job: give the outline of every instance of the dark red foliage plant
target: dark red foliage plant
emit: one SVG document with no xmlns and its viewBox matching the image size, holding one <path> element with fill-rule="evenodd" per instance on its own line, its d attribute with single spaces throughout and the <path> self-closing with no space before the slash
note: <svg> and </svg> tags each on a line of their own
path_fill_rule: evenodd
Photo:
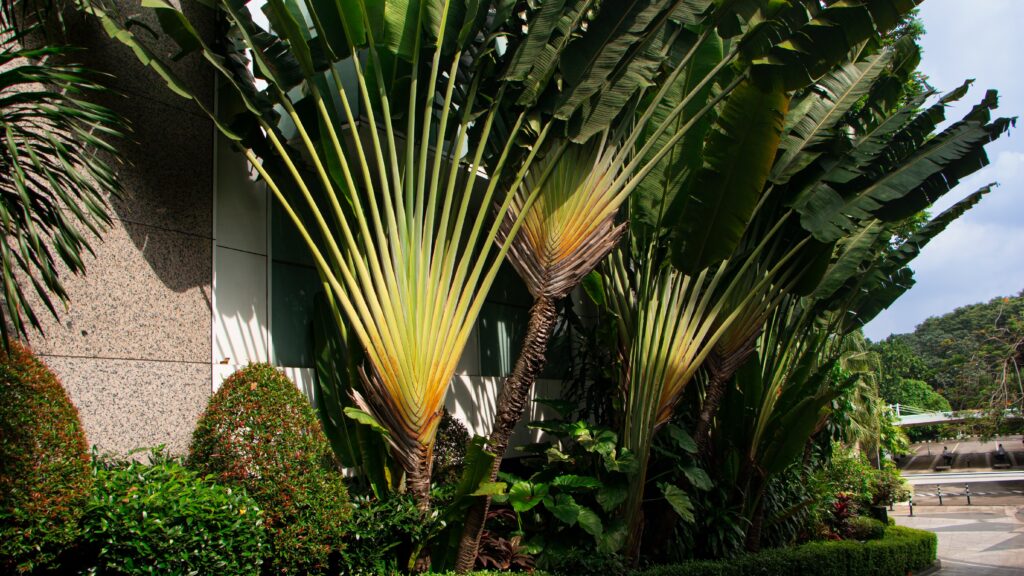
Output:
<svg viewBox="0 0 1024 576">
<path fill-rule="evenodd" d="M 309 402 L 286 376 L 270 365 L 254 364 L 240 370 L 227 379 L 212 398 L 194 433 L 188 463 L 202 474 L 212 474 L 218 482 L 243 488 L 263 509 L 272 556 L 265 562 L 266 572 L 277 575 L 327 572 L 338 559 L 351 510 L 339 466 Z"/>
<path fill-rule="evenodd" d="M 59 381 L 46 365 L 21 344 L 10 341 L 7 351 L 0 347 L 0 574 L 27 573 L 39 568 L 55 568 L 58 555 L 78 539 L 79 521 L 88 501 L 93 481 L 86 441 L 77 410 Z"/>
</svg>

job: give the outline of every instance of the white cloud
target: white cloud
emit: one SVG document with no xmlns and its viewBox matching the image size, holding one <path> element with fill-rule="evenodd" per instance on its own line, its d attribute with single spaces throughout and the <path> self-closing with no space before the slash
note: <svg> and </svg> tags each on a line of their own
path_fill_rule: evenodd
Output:
<svg viewBox="0 0 1024 576">
<path fill-rule="evenodd" d="M 874 340 L 882 339 L 891 333 L 911 332 L 917 324 L 929 317 L 943 314 L 963 305 L 989 300 L 994 297 L 1017 294 L 1024 288 L 1024 227 L 993 224 L 982 224 L 963 220 L 956 222 L 928 245 L 914 262 L 916 285 L 895 304 L 866 327 L 865 333 Z"/>
<path fill-rule="evenodd" d="M 1019 292 L 1024 288 L 1024 139 L 1012 129 L 1010 134 L 986 147 L 992 164 L 963 181 L 960 186 L 941 199 L 931 211 L 935 215 L 986 183 L 997 181 L 999 186 L 931 243 L 913 263 L 917 284 L 864 330 L 870 338 L 879 339 L 893 333 L 908 332 L 928 317 L 943 314 L 961 306 Z M 996 88 L 1000 94 L 999 116 L 1024 115 L 1024 74 L 1020 74 L 1019 56 L 1024 53 L 1024 35 L 1017 29 L 1024 21 L 1024 0 L 929 0 L 923 4 L 921 13 L 927 32 L 922 42 L 925 54 L 920 68 L 940 91 L 949 90 L 968 78 L 976 78 L 974 89 L 946 115 L 957 120 L 982 97 L 984 89 Z"/>
</svg>

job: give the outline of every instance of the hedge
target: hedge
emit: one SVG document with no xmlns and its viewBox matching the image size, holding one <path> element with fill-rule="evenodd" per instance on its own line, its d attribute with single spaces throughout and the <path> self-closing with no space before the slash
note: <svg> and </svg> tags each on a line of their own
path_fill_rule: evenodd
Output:
<svg viewBox="0 0 1024 576">
<path fill-rule="evenodd" d="M 79 535 L 79 521 L 87 503 L 93 481 L 85 436 L 76 409 L 56 376 L 27 348 L 16 342 L 10 342 L 6 351 L 0 345 L 0 574 L 26 573 L 41 567 L 55 568 L 62 551 L 75 542 Z"/>
<path fill-rule="evenodd" d="M 935 562 L 937 541 L 934 533 L 896 526 L 886 528 L 884 538 L 865 542 L 849 540 L 829 542 L 815 542 L 791 548 L 774 549 L 727 560 L 705 561 L 693 561 L 656 567 L 637 573 L 636 576 L 763 576 L 784 574 L 788 576 L 905 576 L 908 572 L 927 568 Z"/>
<path fill-rule="evenodd" d="M 119 576 L 177 575 L 258 576 L 266 550 L 261 511 L 256 502 L 242 491 L 215 484 L 157 453 L 153 466 L 133 461 L 106 470 L 98 466 L 95 488 L 84 518 L 84 537 L 81 561 L 96 567 L 87 574 L 115 574 Z"/>
</svg>

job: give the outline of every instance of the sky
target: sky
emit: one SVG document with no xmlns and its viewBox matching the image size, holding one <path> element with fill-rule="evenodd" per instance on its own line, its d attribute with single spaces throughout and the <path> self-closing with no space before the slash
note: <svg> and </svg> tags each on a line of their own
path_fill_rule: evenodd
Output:
<svg viewBox="0 0 1024 576">
<path fill-rule="evenodd" d="M 1024 0 L 926 0 L 921 6 L 921 17 L 927 32 L 921 42 L 924 53 L 920 69 L 941 93 L 952 89 L 968 78 L 976 78 L 971 93 L 947 112 L 947 118 L 958 119 L 991 88 L 999 90 L 1000 104 L 995 116 L 1021 116 L 1018 127 L 986 147 L 991 164 L 963 181 L 932 207 L 931 211 L 934 216 L 990 181 L 1000 184 L 976 206 L 952 224 L 931 242 L 912 263 L 917 284 L 864 328 L 865 334 L 875 342 L 894 333 L 909 333 L 926 318 L 941 315 L 958 307 L 1002 296 L 1016 295 L 1024 289 Z"/>
</svg>

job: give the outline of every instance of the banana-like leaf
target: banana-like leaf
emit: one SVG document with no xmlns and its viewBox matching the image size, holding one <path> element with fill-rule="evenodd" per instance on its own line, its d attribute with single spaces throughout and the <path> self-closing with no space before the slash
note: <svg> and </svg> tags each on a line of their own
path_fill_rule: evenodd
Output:
<svg viewBox="0 0 1024 576">
<path fill-rule="evenodd" d="M 667 18 L 686 18 L 688 25 L 697 25 L 710 4 L 707 0 L 628 0 L 614 5 L 605 5 L 588 27 L 588 41 L 571 43 L 561 56 L 559 66 L 565 85 L 555 111 L 557 117 L 568 120 L 579 110 L 578 128 L 573 131 L 573 141 L 583 142 L 610 125 L 638 91 L 652 84 L 654 79 L 672 47 L 672 38 L 679 33 L 678 25 L 665 25 Z M 626 58 L 631 51 L 635 56 Z"/>
<path fill-rule="evenodd" d="M 987 135 L 969 151 L 945 165 L 941 172 L 934 174 L 919 186 L 900 198 L 887 203 L 875 211 L 875 215 L 884 221 L 895 222 L 909 217 L 931 205 L 946 193 L 956 187 L 962 179 L 989 164 L 984 145 L 997 139 L 1015 125 L 1016 118 L 1001 118 L 984 127 Z"/>
<path fill-rule="evenodd" d="M 641 238 L 656 238 L 666 220 L 668 209 L 679 195 L 689 193 L 683 187 L 692 181 L 689 177 L 701 166 L 704 140 L 713 120 L 713 114 L 706 114 L 690 129 L 688 134 L 671 148 L 671 152 L 660 159 L 632 193 L 630 199 L 630 224 L 634 234 Z M 712 31 L 707 38 L 696 50 L 685 73 L 681 75 L 669 87 L 661 102 L 657 105 L 640 141 L 644 144 L 656 131 L 657 127 L 669 126 L 658 138 L 656 149 L 663 149 L 674 135 L 690 122 L 710 98 L 712 87 L 709 83 L 695 95 L 681 113 L 668 122 L 672 110 L 694 92 L 696 88 L 723 58 L 722 39 Z M 679 48 L 669 55 L 668 65 L 680 62 L 697 37 L 682 36 L 683 40 L 690 38 L 690 42 L 678 41 Z"/>
<path fill-rule="evenodd" d="M 849 111 L 869 91 L 875 80 L 890 66 L 895 50 L 885 50 L 860 62 L 842 64 L 827 74 L 801 98 L 792 105 L 791 113 L 786 116 L 785 134 L 780 145 L 782 153 L 772 168 L 770 180 L 776 183 L 784 183 L 816 159 L 819 154 L 815 148 L 834 136 L 834 131 Z"/>
<path fill-rule="evenodd" d="M 529 23 L 529 32 L 519 45 L 511 61 L 506 74 L 507 79 L 523 83 L 523 91 L 518 103 L 529 106 L 536 102 L 544 88 L 556 70 L 561 53 L 571 40 L 571 36 L 579 30 L 595 0 L 550 0 L 542 3 Z"/>
<path fill-rule="evenodd" d="M 766 93 L 752 83 L 744 82 L 733 91 L 707 137 L 703 166 L 695 175 L 695 182 L 689 188 L 690 198 L 675 198 L 683 206 L 669 210 L 671 214 L 678 214 L 678 221 L 670 224 L 674 227 L 673 264 L 681 270 L 692 274 L 728 257 L 735 250 L 757 206 L 775 156 L 789 100 L 780 87 Z"/>
<path fill-rule="evenodd" d="M 969 119 L 954 124 L 932 139 L 902 162 L 892 166 L 892 156 L 882 155 L 884 164 L 873 170 L 881 176 L 871 179 L 864 177 L 853 181 L 846 187 L 856 187 L 854 191 L 845 193 L 827 182 L 819 182 L 797 198 L 793 206 L 801 215 L 801 224 L 820 241 L 830 242 L 855 229 L 858 220 L 868 219 L 876 215 L 885 216 L 883 208 L 898 206 L 898 202 L 911 193 L 915 200 L 923 196 L 932 202 L 949 188 L 938 181 L 953 176 L 961 178 L 967 170 L 981 168 L 970 160 L 979 159 L 985 145 L 1008 128 L 1010 121 L 1001 119 L 989 127 L 983 123 L 987 118 L 979 115 L 995 104 L 987 99 L 967 115 Z M 894 142 L 889 149 L 906 147 L 903 142 Z M 904 209 L 899 211 L 902 218 L 906 216 Z M 888 220 L 899 219 L 890 214 Z"/>
<path fill-rule="evenodd" d="M 909 264 L 933 238 L 944 230 L 950 224 L 978 203 L 984 195 L 988 194 L 997 184 L 991 183 L 972 193 L 929 221 L 922 227 L 901 243 L 895 251 L 887 256 L 883 266 L 884 269 L 895 270 Z"/>
<path fill-rule="evenodd" d="M 884 270 L 874 270 L 869 273 L 857 297 L 852 299 L 852 303 L 847 304 L 837 329 L 839 335 L 844 335 L 864 326 L 892 304 L 914 285 L 913 271 L 908 267 L 903 267 L 891 272 Z"/>
<path fill-rule="evenodd" d="M 780 79 L 788 91 L 811 85 L 842 61 L 863 42 L 886 32 L 898 22 L 898 18 L 913 9 L 920 0 L 864 0 L 831 3 L 810 20 L 790 34 L 785 34 L 768 50 L 766 55 L 753 60 L 754 67 L 752 71 L 756 80 L 764 86 L 769 86 Z M 834 34 L 835 30 L 842 30 L 842 34 Z"/>
<path fill-rule="evenodd" d="M 884 225 L 878 221 L 871 221 L 851 235 L 840 240 L 837 245 L 835 260 L 830 265 L 812 295 L 816 299 L 824 299 L 828 298 L 852 277 L 860 271 L 861 265 L 875 257 L 878 252 L 878 239 L 885 231 Z"/>
</svg>

